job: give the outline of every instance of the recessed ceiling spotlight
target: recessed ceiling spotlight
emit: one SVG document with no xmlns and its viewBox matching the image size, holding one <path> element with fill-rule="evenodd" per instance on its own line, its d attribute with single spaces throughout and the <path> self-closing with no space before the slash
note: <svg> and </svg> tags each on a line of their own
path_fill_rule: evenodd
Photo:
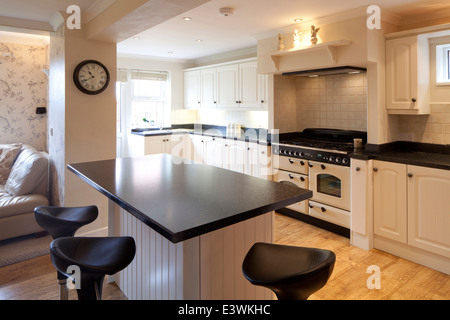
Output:
<svg viewBox="0 0 450 320">
<path fill-rule="evenodd" d="M 168 54 L 171 55 L 173 54 L 173 51 L 168 51 Z"/>
<path fill-rule="evenodd" d="M 134 36 L 133 39 L 135 40 L 139 40 L 141 38 L 137 36 Z"/>
<path fill-rule="evenodd" d="M 225 7 L 224 7 L 219 9 L 219 13 L 224 16 L 229 16 L 233 14 L 234 13 L 234 9 L 233 8 Z"/>
<path fill-rule="evenodd" d="M 192 18 L 190 17 L 184 17 L 183 20 L 188 21 L 192 20 Z"/>
<path fill-rule="evenodd" d="M 200 43 L 204 40 L 201 39 L 197 39 L 196 42 Z"/>
<path fill-rule="evenodd" d="M 294 22 L 300 22 L 303 20 L 299 18 L 296 19 L 294 19 Z"/>
</svg>

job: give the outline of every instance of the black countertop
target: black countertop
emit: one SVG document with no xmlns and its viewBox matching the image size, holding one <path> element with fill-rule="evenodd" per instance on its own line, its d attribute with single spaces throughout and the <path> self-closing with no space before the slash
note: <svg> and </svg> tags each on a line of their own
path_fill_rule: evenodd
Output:
<svg viewBox="0 0 450 320">
<path fill-rule="evenodd" d="M 132 129 L 131 134 L 143 136 L 153 136 L 188 133 L 190 134 L 235 140 L 252 142 L 260 144 L 269 145 L 271 141 L 271 136 L 266 129 L 260 128 L 242 128 L 240 137 L 231 136 L 227 136 L 227 129 L 225 126 L 198 124 L 187 124 L 185 125 L 174 125 L 171 127 L 166 127 L 161 129 L 147 128 L 140 128 Z"/>
<path fill-rule="evenodd" d="M 400 163 L 446 170 L 450 170 L 450 145 L 443 145 L 420 143 L 398 141 L 382 145 L 366 145 L 365 150 L 352 153 L 351 157 L 355 159 L 368 160 L 372 159 L 376 160 Z"/>
<path fill-rule="evenodd" d="M 312 197 L 311 191 L 203 164 L 199 164 L 166 154 L 158 154 L 132 158 L 123 158 L 74 164 L 69 164 L 68 168 L 86 182 L 146 224 L 174 243 L 178 242 L 228 226 Z"/>
</svg>

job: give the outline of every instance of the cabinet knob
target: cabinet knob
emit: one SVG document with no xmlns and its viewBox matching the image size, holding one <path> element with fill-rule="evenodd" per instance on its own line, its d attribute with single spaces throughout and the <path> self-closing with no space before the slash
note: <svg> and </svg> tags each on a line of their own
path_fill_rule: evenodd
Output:
<svg viewBox="0 0 450 320">
<path fill-rule="evenodd" d="M 264 100 L 261 100 L 261 103 L 264 103 Z"/>
<path fill-rule="evenodd" d="M 378 168 L 374 167 L 373 170 L 375 172 L 379 171 L 378 170 Z"/>
<path fill-rule="evenodd" d="M 412 98 L 411 100 L 413 103 L 417 101 L 416 98 Z"/>
<path fill-rule="evenodd" d="M 360 167 L 356 167 L 355 169 L 356 171 L 360 171 L 362 169 Z"/>
<path fill-rule="evenodd" d="M 412 176 L 414 175 L 410 172 L 406 174 L 408 175 L 407 176 L 410 178 L 414 177 Z"/>
<path fill-rule="evenodd" d="M 261 154 L 265 154 L 265 151 L 261 151 Z"/>
<path fill-rule="evenodd" d="M 322 170 L 325 170 L 326 169 L 325 165 L 322 164 L 321 167 Z"/>
</svg>

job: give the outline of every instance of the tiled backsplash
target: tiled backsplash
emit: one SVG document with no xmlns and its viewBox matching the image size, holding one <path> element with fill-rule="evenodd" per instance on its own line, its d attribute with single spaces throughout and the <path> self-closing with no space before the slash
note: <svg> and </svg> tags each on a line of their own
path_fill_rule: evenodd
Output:
<svg viewBox="0 0 450 320">
<path fill-rule="evenodd" d="M 391 115 L 389 121 L 393 140 L 410 140 L 416 142 L 439 144 L 450 144 L 450 104 L 433 104 L 432 102 L 430 115 L 414 115 L 410 116 L 406 115 Z"/>
<path fill-rule="evenodd" d="M 275 126 L 284 132 L 293 131 L 300 131 L 308 127 L 321 127 L 367 131 L 367 78 L 365 73 L 359 74 L 345 74 L 324 76 L 315 78 L 303 77 L 294 77 L 276 76 L 275 85 Z"/>
</svg>

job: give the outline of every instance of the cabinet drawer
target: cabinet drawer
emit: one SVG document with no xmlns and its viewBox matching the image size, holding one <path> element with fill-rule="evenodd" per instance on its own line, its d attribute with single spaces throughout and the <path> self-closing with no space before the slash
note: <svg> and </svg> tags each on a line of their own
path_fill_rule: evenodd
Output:
<svg viewBox="0 0 450 320">
<path fill-rule="evenodd" d="M 313 201 L 309 201 L 309 215 L 313 216 L 320 219 L 348 228 L 350 228 L 350 213 L 346 211 L 330 206 L 319 203 Z"/>
<path fill-rule="evenodd" d="M 286 171 L 290 171 L 299 173 L 308 174 L 308 164 L 306 160 L 304 160 L 293 158 L 283 156 L 279 156 L 279 169 L 285 170 Z"/>
</svg>

